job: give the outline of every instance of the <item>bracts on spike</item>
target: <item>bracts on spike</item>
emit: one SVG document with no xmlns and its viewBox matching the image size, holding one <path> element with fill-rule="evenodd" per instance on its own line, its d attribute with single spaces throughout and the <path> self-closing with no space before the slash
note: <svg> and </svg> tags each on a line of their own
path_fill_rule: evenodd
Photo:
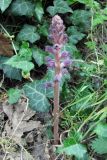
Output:
<svg viewBox="0 0 107 160">
<path fill-rule="evenodd" d="M 60 90 L 60 86 L 62 75 L 66 74 L 68 73 L 66 67 L 68 67 L 71 63 L 70 57 L 69 56 L 69 52 L 65 51 L 62 51 L 62 49 L 64 45 L 67 41 L 67 34 L 66 36 L 64 29 L 65 31 L 65 26 L 63 24 L 63 20 L 57 15 L 52 18 L 52 23 L 50 27 L 50 32 L 49 39 L 52 41 L 53 45 L 54 46 L 48 46 L 46 47 L 46 51 L 54 55 L 54 59 L 50 58 L 52 57 L 47 57 L 46 60 L 46 62 L 48 69 L 53 69 L 55 70 L 55 74 L 53 83 L 54 89 L 54 107 L 53 112 L 54 124 L 53 128 L 54 132 L 54 143 L 55 145 L 59 143 L 59 135 L 58 131 L 59 121 L 59 104 Z M 47 87 L 51 85 L 49 84 L 47 84 Z"/>
</svg>

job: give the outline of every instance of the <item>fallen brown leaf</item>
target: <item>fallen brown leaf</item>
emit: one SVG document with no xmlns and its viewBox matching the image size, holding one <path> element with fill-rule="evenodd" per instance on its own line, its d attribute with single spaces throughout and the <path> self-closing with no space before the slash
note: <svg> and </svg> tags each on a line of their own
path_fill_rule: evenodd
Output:
<svg viewBox="0 0 107 160">
<path fill-rule="evenodd" d="M 19 101 L 19 103 L 14 105 L 13 107 L 13 105 L 9 105 L 8 102 L 5 102 L 3 105 L 3 109 L 4 113 L 8 116 L 9 120 L 9 121 L 6 122 L 4 132 L 6 132 L 7 136 L 13 139 L 17 142 L 21 142 L 21 138 L 23 134 L 23 133 L 31 131 L 34 129 L 37 129 L 41 127 L 40 121 L 30 120 L 35 114 L 36 113 L 29 108 L 27 108 L 27 103 L 24 101 Z"/>
<path fill-rule="evenodd" d="M 13 51 L 10 39 L 5 36 L 4 34 L 0 33 L 0 55 L 7 56 L 12 56 L 13 55 Z"/>
</svg>

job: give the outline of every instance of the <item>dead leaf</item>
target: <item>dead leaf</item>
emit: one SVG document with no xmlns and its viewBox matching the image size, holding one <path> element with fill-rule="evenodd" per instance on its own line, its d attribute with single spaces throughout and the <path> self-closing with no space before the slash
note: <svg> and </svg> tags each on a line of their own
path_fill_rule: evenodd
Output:
<svg viewBox="0 0 107 160">
<path fill-rule="evenodd" d="M 43 144 L 39 143 L 36 143 L 36 144 L 34 148 L 33 153 L 32 153 L 36 160 L 49 160 L 50 158 L 49 153 L 49 149 L 48 151 L 47 145 L 42 143 Z"/>
<path fill-rule="evenodd" d="M 6 160 L 22 160 L 20 159 L 25 160 L 34 160 L 32 156 L 26 151 L 21 151 L 17 152 L 13 152 L 7 153 L 7 155 L 5 159 Z M 3 156 L 1 157 L 3 158 Z M 2 160 L 3 160 L 4 159 L 2 159 Z"/>
<path fill-rule="evenodd" d="M 24 101 L 19 101 L 19 103 L 14 105 L 13 107 L 13 105 L 9 105 L 8 102 L 4 103 L 3 105 L 3 109 L 4 113 L 8 116 L 9 120 L 9 121 L 6 122 L 5 127 L 5 131 L 7 134 L 7 136 L 11 137 L 13 139 L 17 142 L 21 142 L 21 138 L 23 134 L 23 133 L 31 131 L 36 128 L 37 129 L 41 127 L 40 121 L 30 120 L 35 114 L 36 113 L 29 108 L 27 108 L 27 103 Z"/>
<path fill-rule="evenodd" d="M 12 56 L 13 55 L 13 51 L 10 39 L 5 36 L 4 34 L 0 33 L 0 55 L 7 56 Z"/>
</svg>

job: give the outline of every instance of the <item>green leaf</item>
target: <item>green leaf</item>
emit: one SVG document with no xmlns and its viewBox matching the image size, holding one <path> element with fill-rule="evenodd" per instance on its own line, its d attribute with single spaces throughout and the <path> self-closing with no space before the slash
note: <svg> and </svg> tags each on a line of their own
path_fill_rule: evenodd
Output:
<svg viewBox="0 0 107 160">
<path fill-rule="evenodd" d="M 71 0 L 67 0 L 67 3 L 70 5 L 76 2 L 76 0 L 72 0 L 71 2 Z"/>
<path fill-rule="evenodd" d="M 0 0 L 0 8 L 3 13 L 9 6 L 12 1 L 13 0 Z"/>
<path fill-rule="evenodd" d="M 90 29 L 91 21 L 91 15 L 90 11 L 82 10 L 75 10 L 72 15 L 72 16 L 69 17 L 69 21 L 74 25 L 78 27 L 78 31 L 79 30 L 82 32 L 86 32 Z"/>
<path fill-rule="evenodd" d="M 10 78 L 11 79 L 21 80 L 22 79 L 21 72 L 19 69 L 17 69 L 3 63 L 7 63 L 5 62 L 7 61 L 11 58 L 8 57 L 0 56 L 0 69 L 2 69 L 6 77 Z"/>
<path fill-rule="evenodd" d="M 93 41 L 88 41 L 85 43 L 87 47 L 91 50 L 94 50 L 96 47 L 96 42 L 95 41 L 91 42 Z"/>
<path fill-rule="evenodd" d="M 76 45 L 72 44 L 73 43 L 69 42 L 65 44 L 64 49 L 70 52 L 71 56 L 73 53 L 73 56 L 75 52 L 79 52 L 78 51 L 76 47 Z"/>
<path fill-rule="evenodd" d="M 86 153 L 87 151 L 85 147 L 81 144 L 75 144 L 68 147 L 64 147 L 64 146 L 58 148 L 57 152 L 62 154 L 65 153 L 67 155 L 72 155 L 76 157 L 77 158 L 82 160 L 82 159 Z"/>
<path fill-rule="evenodd" d="M 56 7 L 49 6 L 47 9 L 47 11 L 51 14 L 49 15 L 53 16 L 57 13 L 58 13 L 57 9 L 54 8 Z"/>
<path fill-rule="evenodd" d="M 10 66 L 15 68 L 20 69 L 24 72 L 27 73 L 34 68 L 34 64 L 32 62 L 28 62 L 32 59 L 32 52 L 30 48 L 29 49 L 29 44 L 25 42 L 24 42 L 21 47 L 18 54 L 13 56 L 7 60 L 4 64 L 10 65 Z"/>
<path fill-rule="evenodd" d="M 76 2 L 82 3 L 91 7 L 93 6 L 93 1 L 91 0 L 68 0 L 69 3 L 72 4 Z"/>
<path fill-rule="evenodd" d="M 32 43 L 33 43 L 38 40 L 40 39 L 40 37 L 38 33 L 36 31 L 36 27 L 31 25 L 25 24 L 17 36 L 17 39 L 20 41 L 28 41 Z"/>
<path fill-rule="evenodd" d="M 46 97 L 46 89 L 44 85 L 43 81 L 39 81 L 41 80 L 37 81 L 36 81 L 32 83 L 26 84 L 23 88 L 25 92 L 25 94 L 29 99 L 29 104 L 32 109 L 40 112 L 45 112 L 49 111 L 50 105 L 50 104 L 47 98 Z"/>
<path fill-rule="evenodd" d="M 100 24 L 104 24 L 102 23 L 107 20 L 107 15 L 104 15 L 98 12 L 98 13 L 95 14 L 93 18 L 93 27 L 94 27 Z"/>
<path fill-rule="evenodd" d="M 31 61 L 32 59 L 32 52 L 30 48 L 29 49 L 29 44 L 27 42 L 23 42 L 20 48 L 18 55 L 19 59 L 22 60 Z"/>
<path fill-rule="evenodd" d="M 42 81 L 43 85 L 45 86 L 46 83 L 49 82 L 53 84 L 54 76 L 54 71 L 52 70 L 48 70 L 46 75 L 45 76 Z M 46 96 L 49 98 L 53 98 L 54 96 L 54 92 L 53 87 L 48 87 L 50 88 L 46 88 Z"/>
<path fill-rule="evenodd" d="M 79 32 L 75 26 L 72 26 L 68 28 L 67 32 L 69 36 L 69 41 L 73 44 L 77 44 L 78 42 L 84 38 L 85 34 L 81 33 L 82 32 Z"/>
<path fill-rule="evenodd" d="M 5 63 L 6 64 L 16 68 L 19 69 L 23 70 L 24 72 L 28 72 L 34 68 L 34 64 L 32 62 L 24 61 L 25 60 L 21 61 L 20 62 L 20 58 L 19 60 L 17 55 L 14 56 Z"/>
<path fill-rule="evenodd" d="M 11 79 L 21 80 L 22 78 L 21 74 L 21 70 L 15 68 L 10 66 L 11 65 L 3 65 L 3 71 L 6 77 L 10 78 Z"/>
<path fill-rule="evenodd" d="M 28 43 L 24 42 L 21 47 L 18 54 L 13 56 L 6 61 L 5 64 L 9 65 L 18 69 L 20 69 L 24 72 L 28 72 L 34 68 L 34 64 L 32 62 L 28 62 L 32 59 L 32 52 L 30 48 L 29 47 Z"/>
<path fill-rule="evenodd" d="M 104 64 L 106 68 L 107 66 L 107 56 L 105 54 L 103 58 L 104 58 Z"/>
<path fill-rule="evenodd" d="M 10 88 L 12 89 L 9 89 L 7 93 L 8 93 L 9 99 L 8 100 L 10 104 L 12 104 L 16 103 L 19 99 L 21 95 L 21 91 L 18 89 Z"/>
<path fill-rule="evenodd" d="M 46 52 L 39 48 L 35 47 L 33 48 L 32 49 L 33 57 L 36 63 L 40 66 L 43 64 L 44 64 L 44 59 L 46 55 Z"/>
<path fill-rule="evenodd" d="M 45 22 L 41 24 L 38 28 L 38 33 L 43 36 L 46 36 L 47 37 L 49 33 L 48 32 L 49 25 L 47 21 L 45 21 Z"/>
<path fill-rule="evenodd" d="M 34 64 L 31 62 L 26 61 L 23 61 L 19 62 L 15 62 L 11 63 L 11 66 L 16 68 L 21 69 L 24 71 L 22 72 L 27 72 L 31 71 L 34 67 Z M 9 64 L 9 63 L 8 62 L 8 64 Z"/>
<path fill-rule="evenodd" d="M 35 11 L 36 16 L 39 22 L 40 21 L 41 22 L 44 12 L 41 2 L 37 2 L 36 4 Z"/>
<path fill-rule="evenodd" d="M 32 16 L 33 16 L 34 9 L 34 5 L 32 4 L 33 3 L 28 0 L 16 0 L 12 3 L 11 8 L 11 12 L 15 15 L 23 16 L 23 15 L 31 17 Z"/>
<path fill-rule="evenodd" d="M 107 138 L 107 124 L 105 123 L 99 123 L 95 129 L 96 130 L 94 130 L 97 135 L 103 137 L 103 138 Z"/>
<path fill-rule="evenodd" d="M 54 6 L 49 6 L 47 9 L 47 11 L 51 14 L 49 15 L 53 16 L 57 13 L 68 13 L 68 12 L 72 13 L 72 9 L 71 9 L 66 1 L 62 0 L 54 0 L 53 4 L 54 2 Z"/>
<path fill-rule="evenodd" d="M 104 138 L 100 137 L 98 138 L 97 138 L 93 141 L 91 145 L 93 150 L 98 153 L 101 154 L 106 154 L 107 152 L 107 138 Z"/>
<path fill-rule="evenodd" d="M 82 139 L 82 135 L 81 132 L 74 131 L 70 131 L 69 134 L 69 135 L 66 139 L 65 138 L 63 142 L 65 148 L 66 147 L 79 143 Z"/>
<path fill-rule="evenodd" d="M 3 63 L 5 63 L 9 58 L 4 56 L 0 56 L 0 69 L 3 69 Z"/>
</svg>

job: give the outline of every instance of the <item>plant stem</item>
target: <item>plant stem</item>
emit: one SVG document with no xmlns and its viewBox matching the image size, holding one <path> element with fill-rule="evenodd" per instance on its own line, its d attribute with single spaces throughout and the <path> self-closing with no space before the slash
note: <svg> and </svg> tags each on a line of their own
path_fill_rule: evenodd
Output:
<svg viewBox="0 0 107 160">
<path fill-rule="evenodd" d="M 53 112 L 54 120 L 54 129 L 53 127 L 54 133 L 54 143 L 55 145 L 58 144 L 59 138 L 59 132 L 58 134 L 59 126 L 58 128 L 59 124 L 59 97 L 60 83 L 59 81 L 54 81 L 54 108 Z M 56 63 L 55 70 L 55 76 L 59 74 L 60 74 L 60 69 L 61 71 L 60 66 L 60 60 L 59 53 L 56 53 L 55 58 L 55 65 Z"/>
</svg>

